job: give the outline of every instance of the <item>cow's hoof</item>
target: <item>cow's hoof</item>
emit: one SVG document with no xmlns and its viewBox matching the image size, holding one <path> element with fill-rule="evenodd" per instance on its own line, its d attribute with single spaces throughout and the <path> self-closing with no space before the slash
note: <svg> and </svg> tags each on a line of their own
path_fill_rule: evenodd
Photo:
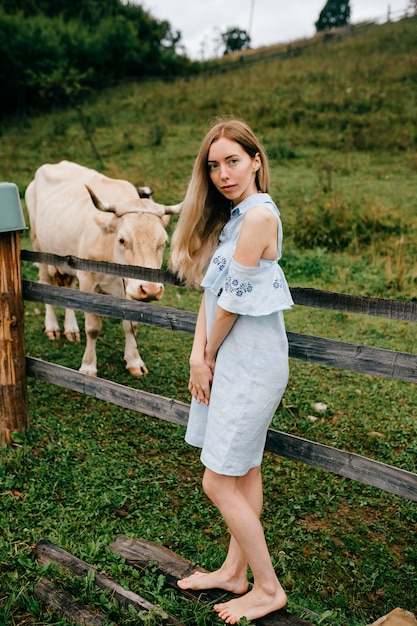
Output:
<svg viewBox="0 0 417 626">
<path fill-rule="evenodd" d="M 58 339 L 62 336 L 61 335 L 59 328 L 58 330 L 45 330 L 45 334 L 49 340 L 53 341 L 56 339 Z"/>
<path fill-rule="evenodd" d="M 97 370 L 93 371 L 94 370 L 84 369 L 81 367 L 80 369 L 79 367 L 79 372 L 89 376 L 96 377 L 97 377 Z"/>
<path fill-rule="evenodd" d="M 81 338 L 80 332 L 73 332 L 67 331 L 69 332 L 65 332 L 65 336 L 68 342 L 80 342 Z"/>
<path fill-rule="evenodd" d="M 144 364 L 140 367 L 126 367 L 130 374 L 134 376 L 139 378 L 149 373 L 149 372 L 145 365 Z"/>
</svg>

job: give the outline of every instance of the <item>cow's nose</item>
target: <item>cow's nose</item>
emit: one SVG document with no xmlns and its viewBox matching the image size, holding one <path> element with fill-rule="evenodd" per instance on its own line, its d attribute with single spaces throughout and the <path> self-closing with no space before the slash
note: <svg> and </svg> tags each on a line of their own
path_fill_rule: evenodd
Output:
<svg viewBox="0 0 417 626">
<path fill-rule="evenodd" d="M 142 284 L 138 286 L 138 299 L 146 301 L 154 300 L 158 300 L 162 298 L 164 291 L 163 285 L 159 284 Z"/>
</svg>

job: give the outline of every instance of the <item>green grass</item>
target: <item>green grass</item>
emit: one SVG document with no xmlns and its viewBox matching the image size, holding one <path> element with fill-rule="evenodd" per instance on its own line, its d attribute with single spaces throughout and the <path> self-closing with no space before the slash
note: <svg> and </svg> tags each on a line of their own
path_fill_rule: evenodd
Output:
<svg viewBox="0 0 417 626">
<path fill-rule="evenodd" d="M 263 138 L 270 157 L 274 197 L 280 202 L 285 233 L 283 265 L 291 287 L 306 286 L 359 295 L 415 301 L 417 281 L 415 207 L 417 188 L 415 72 L 414 51 L 417 22 L 412 18 L 308 50 L 297 58 L 260 61 L 228 72 L 171 83 L 126 84 L 95 95 L 83 108 L 108 174 L 151 186 L 158 201 L 175 204 L 184 194 L 198 146 L 210 118 L 219 114 L 242 115 Z M 32 546 L 41 539 L 52 541 L 192 626 L 208 626 L 217 623 L 210 608 L 199 608 L 163 587 L 151 566 L 139 574 L 106 549 L 121 534 L 159 542 L 210 569 L 220 564 L 227 544 L 227 529 L 200 489 L 202 470 L 197 451 L 183 443 L 184 429 L 75 393 L 29 379 L 30 427 L 26 437 L 15 436 L 13 444 L 0 450 L 0 624 L 66 624 L 34 599 L 33 588 L 39 578 L 46 574 L 80 601 L 101 610 L 118 624 L 161 623 L 158 615 L 148 617 L 123 611 L 87 579 L 80 581 L 54 567 L 37 566 L 32 556 Z M 414 502 L 266 453 L 263 466 L 265 497 L 263 521 L 276 570 L 289 594 L 290 610 L 312 622 L 348 626 L 365 626 L 398 606 L 417 613 L 417 510 Z M 275 428 L 417 472 L 416 385 L 343 371 L 292 359 L 289 386 L 272 424 Z M 0 179 L 17 183 L 22 196 L 38 165 L 67 158 L 98 169 L 91 146 L 83 134 L 75 110 L 56 110 L 43 115 L 2 122 L 0 138 Z M 139 349 L 151 373 L 142 379 L 133 381 L 124 368 L 122 323 L 107 318 L 98 348 L 99 376 L 130 386 L 187 402 L 188 357 L 192 336 L 143 326 L 138 328 Z M 415 324 L 299 307 L 286 314 L 287 330 L 415 354 Z M 26 354 L 78 369 L 85 343 L 48 342 L 43 334 L 43 306 L 25 303 Z M 162 304 L 197 311 L 199 293 L 168 286 Z M 36 268 L 24 263 L 24 277 L 36 280 Z M 323 413 L 313 407 L 318 401 L 328 405 Z M 23 234 L 22 248 L 30 248 L 29 235 Z"/>
</svg>

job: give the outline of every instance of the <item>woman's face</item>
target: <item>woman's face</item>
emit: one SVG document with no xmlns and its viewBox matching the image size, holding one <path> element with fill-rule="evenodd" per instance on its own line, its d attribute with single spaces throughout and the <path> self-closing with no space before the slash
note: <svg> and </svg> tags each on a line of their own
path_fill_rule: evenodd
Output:
<svg viewBox="0 0 417 626">
<path fill-rule="evenodd" d="M 259 169 L 261 165 L 259 154 L 252 158 L 247 153 L 240 144 L 225 137 L 222 137 L 211 144 L 208 154 L 208 169 L 210 178 L 217 190 L 235 206 L 248 196 L 258 192 L 255 181 L 256 173 Z"/>
</svg>

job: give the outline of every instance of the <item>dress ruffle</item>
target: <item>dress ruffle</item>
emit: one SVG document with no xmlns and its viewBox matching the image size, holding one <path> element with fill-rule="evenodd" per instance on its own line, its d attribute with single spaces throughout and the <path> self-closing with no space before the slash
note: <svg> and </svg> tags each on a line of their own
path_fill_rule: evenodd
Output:
<svg viewBox="0 0 417 626">
<path fill-rule="evenodd" d="M 230 312 L 245 315 L 259 316 L 290 308 L 293 303 L 285 277 L 278 263 L 271 261 L 267 266 L 265 261 L 259 267 L 247 267 L 232 259 L 229 266 L 222 291 L 218 299 L 218 306 Z"/>
</svg>

